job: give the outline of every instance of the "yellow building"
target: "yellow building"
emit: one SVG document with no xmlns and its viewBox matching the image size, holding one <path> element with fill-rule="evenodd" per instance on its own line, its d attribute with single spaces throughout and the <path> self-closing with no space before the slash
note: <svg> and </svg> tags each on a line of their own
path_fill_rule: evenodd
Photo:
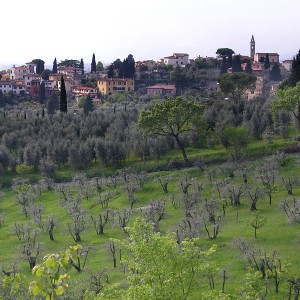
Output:
<svg viewBox="0 0 300 300">
<path fill-rule="evenodd" d="M 114 93 L 123 92 L 129 92 L 134 91 L 134 80 L 129 78 L 102 78 L 97 81 L 97 85 L 99 92 L 103 95 L 110 95 Z"/>
</svg>

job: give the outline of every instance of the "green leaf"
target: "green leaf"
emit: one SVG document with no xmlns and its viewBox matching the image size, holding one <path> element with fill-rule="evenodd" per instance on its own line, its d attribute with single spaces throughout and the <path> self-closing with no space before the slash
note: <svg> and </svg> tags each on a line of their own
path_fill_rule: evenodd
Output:
<svg viewBox="0 0 300 300">
<path fill-rule="evenodd" d="M 59 286 L 55 291 L 57 295 L 62 295 L 64 292 L 64 288 L 61 286 Z"/>
<path fill-rule="evenodd" d="M 47 268 L 57 268 L 57 264 L 53 256 L 51 256 L 46 260 L 45 264 Z"/>
<path fill-rule="evenodd" d="M 38 267 L 35 272 L 36 276 L 39 278 L 43 275 L 44 268 L 42 267 Z"/>
</svg>

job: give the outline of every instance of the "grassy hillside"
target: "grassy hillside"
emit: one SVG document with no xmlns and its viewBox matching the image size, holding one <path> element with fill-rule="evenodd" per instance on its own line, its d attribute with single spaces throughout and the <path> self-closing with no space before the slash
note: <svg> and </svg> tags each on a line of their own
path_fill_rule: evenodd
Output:
<svg viewBox="0 0 300 300">
<path fill-rule="evenodd" d="M 271 143 L 258 142 L 250 144 L 245 152 L 251 157 L 247 164 L 247 187 L 241 197 L 241 204 L 233 206 L 225 191 L 224 184 L 239 186 L 243 183 L 243 178 L 238 171 L 242 169 L 240 163 L 228 165 L 226 161 L 228 153 L 220 147 L 210 150 L 188 149 L 189 158 L 197 157 L 206 162 L 204 169 L 195 167 L 171 169 L 167 163 L 171 160 L 176 161 L 181 158 L 177 151 L 171 152 L 161 160 L 144 162 L 133 161 L 125 167 L 131 166 L 137 173 L 146 170 L 145 183 L 133 192 L 135 200 L 128 225 L 131 226 L 137 216 L 144 216 L 151 202 L 165 203 L 165 213 L 160 225 L 161 232 L 172 231 L 179 229 L 185 214 L 181 181 L 190 182 L 189 193 L 193 191 L 192 182 L 202 186 L 196 206 L 202 207 L 205 201 L 213 199 L 218 203 L 217 210 L 222 219 L 219 235 L 214 239 L 209 239 L 204 229 L 199 230 L 201 244 L 206 250 L 215 243 L 217 250 L 212 257 L 219 270 L 214 274 L 216 290 L 221 290 L 223 270 L 226 270 L 227 278 L 225 288 L 225 292 L 233 292 L 242 287 L 249 263 L 233 245 L 233 240 L 242 237 L 261 249 L 261 255 L 277 253 L 286 269 L 279 287 L 279 293 L 275 293 L 274 282 L 270 279 L 267 299 L 287 299 L 288 289 L 285 274 L 299 272 L 299 263 L 300 243 L 298 239 L 300 223 L 289 224 L 287 216 L 281 208 L 281 203 L 286 199 L 291 205 L 294 199 L 300 199 L 300 186 L 295 182 L 292 196 L 288 194 L 280 177 L 294 176 L 300 179 L 298 164 L 298 154 L 291 154 L 280 159 L 279 175 L 277 176 L 271 206 L 264 191 L 263 186 L 255 169 L 258 163 L 266 158 L 257 158 L 264 154 L 271 154 L 280 148 L 292 153 L 299 145 L 291 141 L 275 141 Z M 48 189 L 43 189 L 40 195 L 32 190 L 31 185 L 24 184 L 14 189 L 8 187 L 2 189 L 3 196 L 0 202 L 0 214 L 5 219 L 0 229 L 0 241 L 1 247 L 0 264 L 7 271 L 15 261 L 19 271 L 26 275 L 28 282 L 33 279 L 29 265 L 21 251 L 26 241 L 20 240 L 14 232 L 14 226 L 29 224 L 31 228 L 37 228 L 41 231 L 37 239 L 41 244 L 41 252 L 36 262 L 41 264 L 44 254 L 58 252 L 69 246 L 77 244 L 68 231 L 68 224 L 72 224 L 71 216 L 63 203 L 63 194 L 58 190 L 64 186 L 70 199 L 74 199 L 81 194 L 78 182 L 72 183 L 61 182 Z M 86 269 L 81 273 L 70 271 L 73 282 L 77 281 L 77 290 L 84 288 L 89 271 L 107 270 L 111 282 L 124 282 L 122 268 L 118 261 L 116 269 L 114 267 L 108 245 L 110 238 L 125 239 L 126 235 L 118 223 L 118 215 L 125 209 L 129 211 L 128 189 L 124 180 L 118 177 L 115 188 L 107 178 L 113 174 L 117 174 L 117 170 L 112 168 L 108 169 L 96 163 L 83 172 L 90 177 L 86 182 L 89 200 L 82 196 L 79 202 L 84 211 L 85 229 L 81 234 L 83 246 L 91 246 Z M 100 194 L 103 196 L 110 192 L 110 199 L 107 209 L 114 213 L 115 220 L 108 223 L 104 229 L 104 234 L 97 235 L 90 216 L 97 217 L 100 212 L 107 212 L 100 204 L 94 175 L 107 180 L 102 181 Z M 263 190 L 256 207 L 266 219 L 266 224 L 256 232 L 258 237 L 254 240 L 254 230 L 247 224 L 251 216 L 248 192 L 257 186 Z M 22 211 L 22 207 L 17 201 L 17 196 L 21 189 L 29 193 L 34 206 L 43 206 L 42 225 L 41 229 L 31 216 L 26 217 Z M 50 240 L 44 224 L 49 215 L 54 215 L 57 222 L 54 232 L 54 241 Z M 69 180 L 77 173 L 73 169 L 63 168 L 56 174 L 58 181 Z M 208 174 L 215 172 L 214 182 L 223 183 L 221 199 L 219 198 L 216 187 L 211 185 Z M 203 280 L 202 289 L 195 288 L 191 298 L 198 300 L 203 290 L 210 290 L 205 278 Z M 167 178 L 168 175 L 170 179 L 168 186 L 169 193 L 164 193 L 156 178 Z M 2 179 L 2 183 L 7 186 L 12 182 L 14 175 L 6 174 Z M 38 174 L 30 174 L 32 180 L 40 179 Z M 228 172 L 225 176 L 222 170 Z M 273 156 L 273 160 L 279 159 Z"/>
</svg>

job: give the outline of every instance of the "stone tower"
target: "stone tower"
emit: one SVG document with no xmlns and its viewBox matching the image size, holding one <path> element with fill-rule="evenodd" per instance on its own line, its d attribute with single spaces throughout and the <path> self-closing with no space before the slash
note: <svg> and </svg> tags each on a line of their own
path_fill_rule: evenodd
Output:
<svg viewBox="0 0 300 300">
<path fill-rule="evenodd" d="M 254 59 L 255 51 L 255 42 L 253 34 L 251 39 L 250 46 L 250 56 L 252 60 Z"/>
</svg>

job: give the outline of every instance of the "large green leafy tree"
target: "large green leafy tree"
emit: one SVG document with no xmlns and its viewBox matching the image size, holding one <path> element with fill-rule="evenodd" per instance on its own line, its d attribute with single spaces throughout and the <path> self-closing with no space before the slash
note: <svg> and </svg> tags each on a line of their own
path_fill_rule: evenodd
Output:
<svg viewBox="0 0 300 300">
<path fill-rule="evenodd" d="M 180 138 L 182 133 L 193 130 L 200 122 L 203 110 L 203 106 L 200 105 L 193 102 L 188 102 L 179 97 L 175 99 L 169 99 L 161 104 L 156 104 L 151 110 L 143 110 L 140 115 L 138 122 L 138 127 L 141 128 L 145 135 L 164 136 L 170 136 L 174 138 L 182 153 L 184 159 L 187 164 L 188 160 L 185 148 Z"/>
<path fill-rule="evenodd" d="M 279 89 L 276 94 L 277 99 L 275 99 L 274 103 L 273 101 L 272 108 L 274 112 L 281 111 L 287 111 L 292 113 L 296 120 L 297 122 L 299 132 L 300 130 L 300 82 L 298 82 L 295 87 L 287 87 L 284 89 Z"/>
<path fill-rule="evenodd" d="M 231 95 L 232 99 L 236 102 L 240 100 L 241 100 L 242 95 L 246 92 L 247 89 L 254 88 L 256 80 L 256 76 L 242 72 L 237 72 L 235 73 L 228 73 L 221 76 L 219 80 L 220 86 L 221 91 L 226 95 Z"/>
<path fill-rule="evenodd" d="M 63 76 L 61 76 L 61 83 L 60 100 L 60 111 L 66 113 L 67 113 L 67 96 L 66 91 L 65 84 Z"/>
<path fill-rule="evenodd" d="M 199 239 L 185 239 L 180 246 L 176 243 L 175 235 L 170 233 L 163 235 L 159 233 L 155 233 L 152 225 L 138 218 L 132 228 L 127 228 L 129 235 L 129 240 L 117 240 L 113 241 L 122 249 L 122 262 L 127 266 L 126 277 L 129 284 L 128 289 L 122 291 L 122 299 L 188 299 L 194 287 L 198 284 L 200 276 L 205 276 L 212 267 L 209 257 L 215 250 L 215 246 L 205 251 L 198 246 Z"/>
<path fill-rule="evenodd" d="M 232 49 L 228 48 L 221 48 L 217 49 L 217 50 L 216 54 L 222 57 L 226 57 L 227 59 L 227 66 L 228 68 L 232 67 L 232 57 L 235 52 Z"/>
</svg>

